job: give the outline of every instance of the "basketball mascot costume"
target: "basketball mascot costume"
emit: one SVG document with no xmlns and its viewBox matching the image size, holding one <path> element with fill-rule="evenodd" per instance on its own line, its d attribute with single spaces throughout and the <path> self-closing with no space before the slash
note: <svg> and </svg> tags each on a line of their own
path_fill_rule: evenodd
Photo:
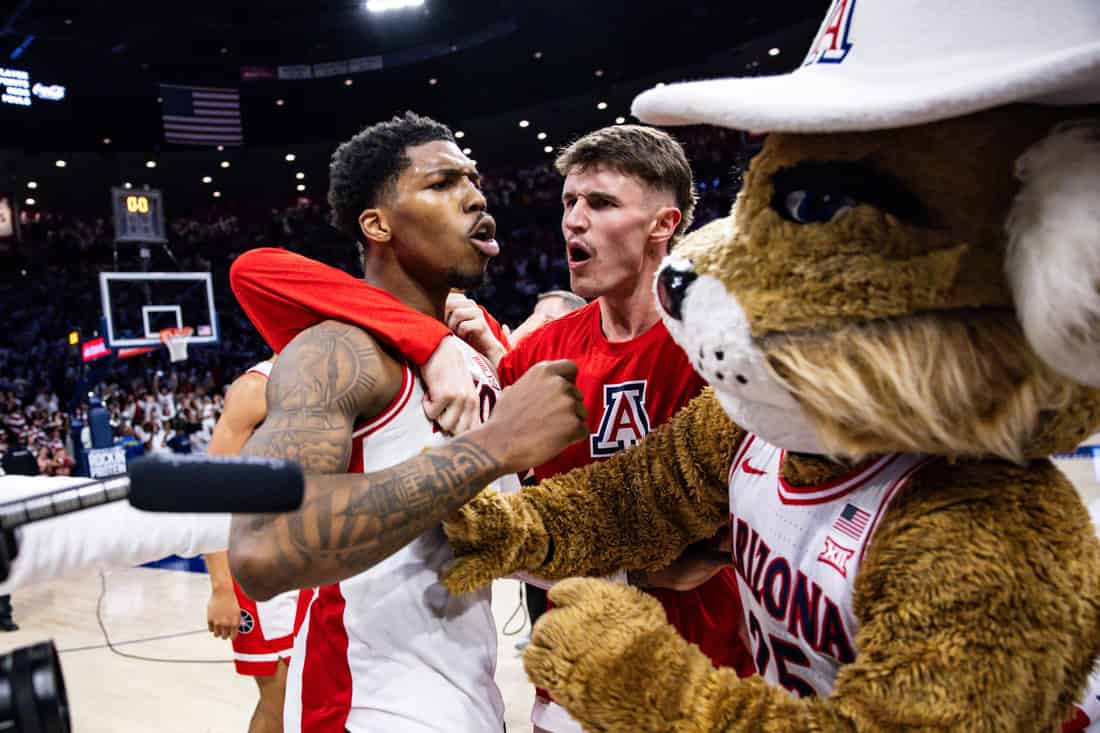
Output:
<svg viewBox="0 0 1100 733">
<path fill-rule="evenodd" d="M 557 607 L 538 622 L 525 657 L 526 670 L 590 731 L 1055 731 L 1070 713 L 1100 652 L 1100 546 L 1082 500 L 1047 456 L 1071 450 L 1100 425 L 1100 89 L 1100 4 L 1094 1 L 836 0 L 802 68 L 785 76 L 694 82 L 650 90 L 635 101 L 634 114 L 655 125 L 702 123 L 769 133 L 729 217 L 704 227 L 679 244 L 657 277 L 664 321 L 711 387 L 671 422 L 629 451 L 506 497 L 484 492 L 446 526 L 458 556 L 443 578 L 452 590 L 470 590 L 501 576 L 524 571 L 551 579 L 608 574 L 621 568 L 658 569 L 728 524 L 758 676 L 740 679 L 679 638 L 656 601 L 628 586 L 589 578 L 561 581 L 550 594 Z"/>
</svg>

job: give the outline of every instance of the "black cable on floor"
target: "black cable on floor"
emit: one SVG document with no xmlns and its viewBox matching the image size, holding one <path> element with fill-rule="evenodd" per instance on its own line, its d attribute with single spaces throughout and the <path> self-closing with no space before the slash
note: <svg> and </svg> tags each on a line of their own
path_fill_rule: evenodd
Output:
<svg viewBox="0 0 1100 733">
<path fill-rule="evenodd" d="M 525 583 L 519 581 L 519 604 L 517 608 L 502 626 L 502 635 L 507 636 L 513 636 L 519 634 L 527 627 L 529 620 L 527 608 L 525 600 Z M 516 617 L 516 615 L 522 613 L 522 619 L 520 627 L 513 631 L 508 631 L 508 626 Z"/>
<path fill-rule="evenodd" d="M 217 660 L 201 659 L 176 659 L 151 657 L 129 654 L 118 650 L 110 638 L 103 620 L 102 611 L 102 606 L 106 595 L 107 587 L 105 574 L 101 571 L 99 575 L 101 580 L 101 592 L 97 602 L 96 611 L 96 617 L 107 647 L 115 654 L 128 659 L 151 662 L 189 664 L 231 664 L 235 661 L 222 659 Z M 186 632 L 186 634 L 179 634 L 180 636 L 198 632 Z"/>
<path fill-rule="evenodd" d="M 122 646 L 158 640 L 209 633 L 208 629 L 199 629 L 192 631 L 180 632 L 155 636 L 138 638 L 121 642 L 115 642 L 115 646 Z M 58 650 L 59 654 L 78 652 L 90 650 L 99 650 L 108 648 L 108 644 L 95 644 L 91 645 Z"/>
</svg>

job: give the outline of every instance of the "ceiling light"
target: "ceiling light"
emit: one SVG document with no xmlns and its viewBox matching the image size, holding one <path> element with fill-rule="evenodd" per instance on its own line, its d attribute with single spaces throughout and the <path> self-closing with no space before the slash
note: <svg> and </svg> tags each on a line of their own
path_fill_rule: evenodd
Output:
<svg viewBox="0 0 1100 733">
<path fill-rule="evenodd" d="M 220 162 L 220 167 L 225 168 L 229 168 L 231 164 L 230 165 L 230 161 L 224 160 Z"/>
<path fill-rule="evenodd" d="M 528 120 L 520 120 L 519 123 L 519 127 L 523 128 L 527 128 L 530 124 Z"/>
<path fill-rule="evenodd" d="M 542 58 L 543 54 L 541 51 L 535 51 L 533 55 L 534 59 L 538 60 Z"/>
<path fill-rule="evenodd" d="M 596 77 L 601 77 L 604 75 L 604 71 L 601 69 L 597 69 L 594 73 Z"/>
<path fill-rule="evenodd" d="M 208 184 L 212 182 L 212 177 L 210 176 L 205 176 L 201 178 L 203 184 Z"/>
<path fill-rule="evenodd" d="M 289 153 L 285 155 L 285 160 L 288 162 L 293 162 L 297 159 L 296 158 L 295 154 L 291 153 Z"/>
<path fill-rule="evenodd" d="M 434 77 L 430 78 L 428 83 L 433 86 L 437 84 L 438 83 L 438 79 Z"/>
<path fill-rule="evenodd" d="M 424 4 L 424 0 L 367 0 L 365 7 L 366 11 L 377 13 L 402 9 L 419 7 Z"/>
<path fill-rule="evenodd" d="M 28 189 L 35 189 L 39 186 L 38 185 L 36 181 L 28 181 L 26 185 Z"/>
<path fill-rule="evenodd" d="M 298 184 L 296 188 L 297 188 L 298 192 L 305 191 L 306 187 L 304 184 Z"/>
<path fill-rule="evenodd" d="M 769 49 L 768 54 L 770 56 L 778 56 L 781 52 L 779 48 L 775 47 Z"/>
<path fill-rule="evenodd" d="M 224 151 L 224 145 L 218 145 L 216 149 L 220 152 L 220 151 Z"/>
<path fill-rule="evenodd" d="M 146 167 L 151 169 L 157 167 L 157 165 L 156 161 L 152 160 L 148 160 L 145 164 Z"/>
<path fill-rule="evenodd" d="M 108 145 L 112 142 L 111 138 L 107 137 L 102 140 L 102 144 Z"/>
<path fill-rule="evenodd" d="M 126 189 L 132 189 L 132 183 L 128 182 L 125 182 L 122 186 Z"/>
<path fill-rule="evenodd" d="M 64 160 L 58 159 L 60 160 L 55 161 L 55 166 L 59 168 L 64 168 L 67 164 L 65 160 Z"/>
<path fill-rule="evenodd" d="M 284 106 L 285 102 L 284 100 L 280 98 L 275 101 L 276 106 L 280 106 L 278 107 Z"/>
<path fill-rule="evenodd" d="M 544 132 L 540 132 L 536 135 L 538 140 L 542 140 L 546 139 L 547 135 L 548 134 Z"/>
<path fill-rule="evenodd" d="M 36 200 L 33 198 L 26 198 L 25 200 L 25 204 L 29 206 L 33 206 L 36 204 Z"/>
<path fill-rule="evenodd" d="M 621 116 L 620 116 L 615 119 L 616 124 L 622 124 L 625 122 L 625 118 Z"/>
<path fill-rule="evenodd" d="M 221 192 L 219 191 L 214 191 L 211 195 L 215 198 L 220 198 L 221 196 Z"/>
<path fill-rule="evenodd" d="M 305 176 L 304 172 L 297 172 L 295 176 L 297 180 L 301 180 L 305 178 Z"/>
<path fill-rule="evenodd" d="M 352 81 L 354 80 L 349 78 L 344 80 L 344 85 L 347 86 L 352 86 L 354 82 Z"/>
<path fill-rule="evenodd" d="M 462 139 L 465 135 L 464 131 L 455 131 L 454 135 L 456 139 Z"/>
<path fill-rule="evenodd" d="M 163 98 L 158 96 L 156 101 L 158 102 L 156 103 L 163 103 Z"/>
<path fill-rule="evenodd" d="M 463 149 L 463 153 L 466 155 L 470 155 L 472 151 L 469 147 L 467 147 Z"/>
<path fill-rule="evenodd" d="M 552 153 L 553 151 L 553 147 L 549 145 L 548 145 L 544 147 L 544 152 L 547 153 Z"/>
<path fill-rule="evenodd" d="M 229 50 L 227 47 L 223 47 L 220 49 L 220 53 L 223 54 L 227 54 Z"/>
<path fill-rule="evenodd" d="M 600 101 L 597 105 L 597 109 L 600 110 L 605 110 L 608 106 L 606 102 Z"/>
</svg>

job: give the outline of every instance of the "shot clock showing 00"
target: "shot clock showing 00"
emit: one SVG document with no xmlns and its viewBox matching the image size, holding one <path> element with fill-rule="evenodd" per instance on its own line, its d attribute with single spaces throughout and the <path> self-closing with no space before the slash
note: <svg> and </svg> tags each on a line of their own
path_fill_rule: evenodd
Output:
<svg viewBox="0 0 1100 733">
<path fill-rule="evenodd" d="M 145 195 L 127 195 L 125 199 L 126 208 L 129 213 L 149 213 L 150 209 L 149 198 Z"/>
<path fill-rule="evenodd" d="M 151 189 L 138 192 L 120 187 L 112 187 L 112 197 L 115 229 L 117 242 L 134 242 L 157 243 L 166 242 L 162 194 L 159 190 Z"/>
</svg>

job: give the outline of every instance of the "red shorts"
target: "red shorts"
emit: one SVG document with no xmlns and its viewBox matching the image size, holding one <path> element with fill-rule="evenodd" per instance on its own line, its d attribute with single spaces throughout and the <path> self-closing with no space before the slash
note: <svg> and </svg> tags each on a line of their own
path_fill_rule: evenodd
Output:
<svg viewBox="0 0 1100 733">
<path fill-rule="evenodd" d="M 289 661 L 294 637 L 300 627 L 313 594 L 312 589 L 282 593 L 268 601 L 258 603 L 247 597 L 234 579 L 234 589 L 241 611 L 240 625 L 237 636 L 232 642 L 236 672 L 246 676 L 270 676 L 275 674 L 280 659 Z"/>
</svg>

